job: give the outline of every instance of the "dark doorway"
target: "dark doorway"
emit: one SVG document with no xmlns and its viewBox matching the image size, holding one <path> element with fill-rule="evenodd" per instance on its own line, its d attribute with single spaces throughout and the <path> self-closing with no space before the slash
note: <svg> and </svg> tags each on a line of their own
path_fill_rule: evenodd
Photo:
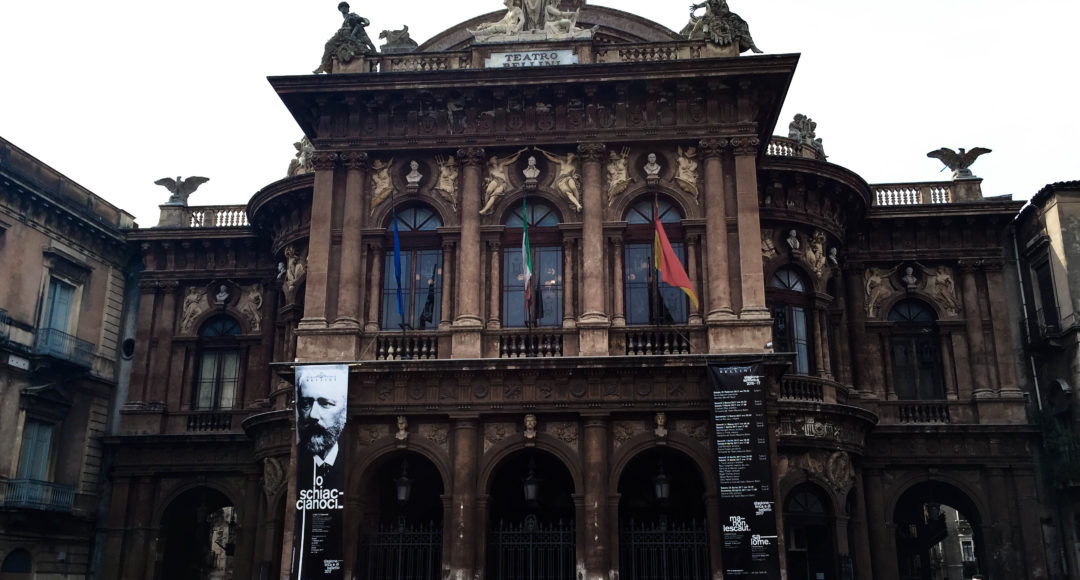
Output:
<svg viewBox="0 0 1080 580">
<path fill-rule="evenodd" d="M 977 510 L 968 496 L 953 486 L 942 482 L 928 481 L 912 487 L 901 496 L 894 513 L 896 528 L 896 545 L 900 580 L 966 580 L 979 572 L 980 555 L 982 551 L 981 524 Z"/>
<path fill-rule="evenodd" d="M 157 577 L 163 580 L 230 580 L 232 576 L 232 562 L 235 546 L 237 523 L 237 513 L 231 501 L 224 494 L 209 488 L 195 488 L 180 495 L 169 504 L 162 518 L 159 536 L 159 544 L 161 552 Z"/>
<path fill-rule="evenodd" d="M 486 576 L 493 580 L 572 580 L 575 568 L 574 485 L 570 473 L 558 459 L 544 451 L 528 450 L 512 455 L 498 469 L 490 484 L 489 495 L 490 518 L 488 524 L 487 569 Z"/>
<path fill-rule="evenodd" d="M 836 580 L 836 551 L 833 544 L 832 511 L 828 498 L 820 488 L 811 484 L 801 484 L 793 489 L 788 495 L 784 505 L 784 517 L 787 553 L 787 576 L 789 580 Z"/>
<path fill-rule="evenodd" d="M 619 480 L 620 564 L 620 577 L 630 580 L 705 580 L 711 577 L 709 556 L 704 484 L 701 474 L 692 461 L 684 455 L 666 448 L 655 448 L 643 452 L 629 462 Z"/>
<path fill-rule="evenodd" d="M 441 578 L 443 509 L 441 496 L 444 492 L 442 479 L 436 466 L 423 455 L 402 452 L 390 456 L 375 469 L 368 495 L 368 510 L 363 520 L 370 523 L 361 529 L 361 542 L 359 554 L 359 567 L 362 577 L 371 580 L 436 580 Z"/>
</svg>

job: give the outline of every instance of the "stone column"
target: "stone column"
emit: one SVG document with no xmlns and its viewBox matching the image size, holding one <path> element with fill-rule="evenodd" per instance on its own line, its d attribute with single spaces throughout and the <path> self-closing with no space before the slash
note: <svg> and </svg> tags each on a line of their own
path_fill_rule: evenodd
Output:
<svg viewBox="0 0 1080 580">
<path fill-rule="evenodd" d="M 699 300 L 698 308 L 694 308 L 692 304 L 689 305 L 690 311 L 688 317 L 688 323 L 694 325 L 701 324 L 702 320 L 701 312 L 703 296 L 702 289 L 698 273 L 698 259 L 699 239 L 699 235 L 691 235 L 686 237 L 687 257 L 687 273 L 694 291 Z"/>
<path fill-rule="evenodd" d="M 575 238 L 563 238 L 563 328 L 576 328 L 576 315 L 574 305 L 574 299 L 576 288 L 575 283 L 574 266 Z"/>
<path fill-rule="evenodd" d="M 856 578 L 872 578 L 870 542 L 868 540 L 869 534 L 867 522 L 866 489 L 862 475 L 857 472 L 855 481 L 856 499 L 853 519 L 851 524 L 854 528 L 855 542 L 854 565 Z"/>
<path fill-rule="evenodd" d="M 608 337 L 609 319 L 605 311 L 606 289 L 604 266 L 603 214 L 604 202 L 602 191 L 601 164 L 606 147 L 598 143 L 585 143 L 578 146 L 578 152 L 582 160 L 582 195 L 583 213 L 582 250 L 583 260 L 582 264 L 583 310 L 579 323 L 579 353 L 585 356 L 605 355 L 609 352 Z"/>
<path fill-rule="evenodd" d="M 583 444 L 585 475 L 584 487 L 585 537 L 585 557 L 586 579 L 606 579 L 611 568 L 610 555 L 608 550 L 610 531 L 609 526 L 607 492 L 608 456 L 608 419 L 605 415 L 598 417 L 585 417 Z"/>
<path fill-rule="evenodd" d="M 974 389 L 973 394 L 976 399 L 991 396 L 993 392 L 987 372 L 987 358 L 982 327 L 982 319 L 975 277 L 976 264 L 969 261 L 965 261 L 960 264 L 962 272 L 961 277 L 961 283 L 963 299 L 963 311 L 966 327 Z"/>
<path fill-rule="evenodd" d="M 306 287 L 304 317 L 299 324 L 299 328 L 322 328 L 327 326 L 326 302 L 330 252 L 332 240 L 333 201 L 334 172 L 339 155 L 333 152 L 317 152 L 313 157 L 312 163 L 315 170 L 307 264 Z"/>
<path fill-rule="evenodd" d="M 462 148 L 457 153 L 462 165 L 461 230 L 456 271 L 457 304 L 453 338 L 452 358 L 479 358 L 481 354 L 481 337 L 482 321 L 480 317 L 480 305 L 482 281 L 479 221 L 481 177 L 484 152 L 483 148 Z"/>
<path fill-rule="evenodd" d="M 706 210 L 706 244 L 708 248 L 706 270 L 707 277 L 706 284 L 709 288 L 706 309 L 706 321 L 711 322 L 734 319 L 734 315 L 731 302 L 730 272 L 728 262 L 728 247 L 727 214 L 723 174 L 723 154 L 728 150 L 729 142 L 725 139 L 706 139 L 699 142 L 699 149 L 705 157 L 704 176 L 704 191 Z"/>
<path fill-rule="evenodd" d="M 450 543 L 450 553 L 443 558 L 450 566 L 449 578 L 472 578 L 476 566 L 475 557 L 475 542 L 479 536 L 475 519 L 476 505 L 475 491 L 477 472 L 477 458 L 478 424 L 475 417 L 458 418 L 454 421 L 452 502 L 450 524 L 445 530 L 451 534 Z"/>
<path fill-rule="evenodd" d="M 453 318 L 452 295 L 453 283 L 455 279 L 453 275 L 453 265 L 455 264 L 454 247 L 454 243 L 449 241 L 444 241 L 442 245 L 442 279 L 441 312 L 439 324 L 439 330 L 450 328 Z"/>
<path fill-rule="evenodd" d="M 867 520 L 871 550 L 873 574 L 874 580 L 898 580 L 898 567 L 893 529 L 889 524 L 891 517 L 886 511 L 884 503 L 884 488 L 881 471 L 876 469 L 865 471 L 866 481 Z"/>
<path fill-rule="evenodd" d="M 619 327 L 623 327 L 626 325 L 625 314 L 625 302 L 624 291 L 625 277 L 624 266 L 625 254 L 623 241 L 621 237 L 612 238 L 613 250 L 613 281 L 613 309 L 612 326 Z"/>
<path fill-rule="evenodd" d="M 342 155 L 343 164 L 346 169 L 345 204 L 342 228 L 342 244 L 340 260 L 339 297 L 337 317 L 334 326 L 346 328 L 359 328 L 363 319 L 362 308 L 363 279 L 361 275 L 362 257 L 363 252 L 361 231 L 363 227 L 366 204 L 365 188 L 367 153 L 354 151 Z"/>
<path fill-rule="evenodd" d="M 364 332 L 378 332 L 381 328 L 381 321 L 380 312 L 382 297 L 382 280 L 385 257 L 381 240 L 374 240 L 369 246 L 368 253 L 371 257 L 371 262 L 369 284 L 369 295 L 368 314 Z"/>
<path fill-rule="evenodd" d="M 1009 319 L 1008 313 L 1010 306 L 1004 284 L 1003 265 L 1000 261 L 986 264 L 985 269 L 987 284 L 987 298 L 990 304 L 990 310 L 994 348 L 993 349 L 999 388 L 999 394 L 1006 397 L 1023 398 L 1023 393 L 1017 384 L 1010 340 Z"/>
<path fill-rule="evenodd" d="M 875 399 L 881 398 L 885 392 L 880 382 L 872 381 L 870 376 L 871 360 L 868 351 L 865 322 L 865 289 L 863 281 L 865 266 L 860 265 L 856 267 L 848 267 L 844 269 L 844 275 L 846 279 L 848 324 L 851 339 L 853 364 L 851 366 L 853 384 L 860 392 L 860 397 Z M 875 384 L 879 386 L 877 390 L 872 389 Z"/>
<path fill-rule="evenodd" d="M 735 152 L 736 199 L 740 264 L 742 306 L 739 316 L 743 319 L 770 319 L 770 314 L 765 305 L 763 263 L 760 249 L 761 239 L 756 160 L 759 141 L 756 137 L 736 138 L 730 140 Z"/>
<path fill-rule="evenodd" d="M 1017 552 L 1021 549 L 1013 541 L 1012 524 L 1015 520 L 1012 513 L 1012 496 L 1007 488 L 1004 469 L 992 467 L 989 471 L 989 492 L 986 497 L 994 499 L 990 503 L 990 523 L 991 534 L 984 534 L 985 547 L 984 553 L 989 561 L 981 564 L 990 568 L 989 578 L 1019 578 L 1023 576 L 1018 568 Z M 999 451 L 1000 440 L 991 440 L 991 452 Z"/>
<path fill-rule="evenodd" d="M 1017 552 L 1025 555 L 1028 573 L 1035 577 L 1039 577 L 1039 571 L 1044 571 L 1050 569 L 1046 557 L 1047 553 L 1042 542 L 1043 532 L 1040 520 L 1040 514 L 1039 503 L 1037 495 L 1038 484 L 1033 470 L 1017 469 L 1013 472 L 1013 486 L 1016 494 L 1020 517 L 1019 523 L 1023 545 L 1017 547 Z"/>
<path fill-rule="evenodd" d="M 490 253 L 489 301 L 487 329 L 499 329 L 501 326 L 501 317 L 500 300 L 502 287 L 501 270 L 501 243 L 497 242 L 492 242 L 488 244 Z"/>
</svg>

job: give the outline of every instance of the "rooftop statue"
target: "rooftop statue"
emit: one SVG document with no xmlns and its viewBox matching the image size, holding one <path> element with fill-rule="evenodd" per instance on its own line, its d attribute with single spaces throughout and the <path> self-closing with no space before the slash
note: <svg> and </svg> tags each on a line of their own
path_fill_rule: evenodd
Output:
<svg viewBox="0 0 1080 580">
<path fill-rule="evenodd" d="M 975 177 L 969 168 L 979 156 L 990 152 L 993 150 L 977 147 L 970 151 L 960 148 L 958 153 L 948 148 L 942 148 L 928 153 L 926 157 L 936 158 L 942 161 L 948 169 L 952 170 L 954 179 L 974 178 Z"/>
<path fill-rule="evenodd" d="M 153 183 L 164 187 L 172 194 L 169 199 L 166 205 L 186 206 L 189 195 L 191 194 L 202 184 L 210 180 L 209 178 L 193 176 L 183 180 L 179 175 L 174 181 L 172 178 L 162 178 Z"/>
<path fill-rule="evenodd" d="M 411 38 L 407 24 L 400 30 L 383 30 L 379 35 L 380 40 L 385 38 L 386 42 L 380 46 L 382 53 L 404 53 L 413 52 L 418 47 L 418 43 Z"/>
<path fill-rule="evenodd" d="M 313 73 L 317 74 L 322 73 L 330 74 L 335 57 L 341 63 L 351 62 L 353 58 L 370 54 L 377 54 L 378 52 L 364 29 L 371 24 L 369 20 L 349 11 L 349 3 L 342 2 L 337 6 L 344 19 L 343 24 L 330 40 L 325 44 L 321 64 Z"/>
<path fill-rule="evenodd" d="M 480 24 L 476 29 L 469 31 L 477 38 L 499 35 L 516 35 L 522 31 L 525 21 L 522 9 L 514 5 L 514 0 L 504 0 L 504 6 L 508 9 L 503 18 L 499 21 Z"/>
<path fill-rule="evenodd" d="M 681 32 L 683 36 L 691 40 L 706 39 L 720 46 L 728 46 L 736 43 L 740 53 L 750 50 L 756 53 L 762 53 L 752 39 L 748 25 L 743 19 L 729 9 L 726 0 L 708 0 L 690 6 L 690 21 Z M 702 7 L 706 9 L 705 13 L 701 16 L 696 16 L 695 12 Z"/>
<path fill-rule="evenodd" d="M 307 136 L 303 136 L 301 140 L 293 144 L 297 152 L 294 159 L 290 161 L 290 164 L 287 173 L 289 177 L 313 172 L 312 157 L 315 151 L 313 146 Z"/>
<path fill-rule="evenodd" d="M 520 7 L 517 0 L 503 0 L 507 11 L 501 20 L 481 24 L 475 29 L 470 31 L 478 41 L 491 40 L 501 42 L 518 40 L 527 41 L 575 38 L 590 38 L 596 29 L 585 30 L 576 26 L 580 9 L 563 11 L 560 7 L 560 0 L 520 0 Z"/>
<path fill-rule="evenodd" d="M 796 114 L 793 120 L 789 125 L 789 138 L 797 142 L 798 144 L 815 148 L 824 155 L 822 139 L 816 136 L 816 122 L 805 115 L 801 114 Z"/>
</svg>

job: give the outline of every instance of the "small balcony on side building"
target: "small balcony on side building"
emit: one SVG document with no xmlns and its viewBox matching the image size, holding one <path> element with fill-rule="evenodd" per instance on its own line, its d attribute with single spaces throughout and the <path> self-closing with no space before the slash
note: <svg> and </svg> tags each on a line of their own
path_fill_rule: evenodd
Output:
<svg viewBox="0 0 1080 580">
<path fill-rule="evenodd" d="M 49 328 L 40 328 L 36 331 L 32 354 L 42 357 L 46 357 L 81 368 L 88 369 L 92 367 L 94 354 L 94 345 L 90 343 L 58 330 Z"/>
<path fill-rule="evenodd" d="M 0 506 L 9 509 L 22 509 L 69 513 L 73 509 L 75 493 L 73 487 L 43 481 L 28 479 L 11 479 L 0 483 Z"/>
</svg>

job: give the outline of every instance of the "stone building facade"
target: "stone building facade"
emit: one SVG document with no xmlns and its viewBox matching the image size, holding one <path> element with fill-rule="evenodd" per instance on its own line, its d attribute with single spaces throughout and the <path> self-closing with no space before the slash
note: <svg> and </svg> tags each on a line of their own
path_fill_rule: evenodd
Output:
<svg viewBox="0 0 1080 580">
<path fill-rule="evenodd" d="M 117 399 L 123 399 L 122 342 L 133 335 L 123 333 L 123 320 L 130 305 L 125 293 L 131 282 L 131 253 L 123 235 L 134 226 L 133 217 L 75 183 L 6 140 L 0 139 L 0 262 L 6 270 L 0 288 L 0 578 L 32 578 L 65 579 L 86 578 L 100 562 L 102 503 L 106 496 L 103 439 L 113 425 Z"/>
<path fill-rule="evenodd" d="M 403 570 L 382 565 L 394 555 L 430 578 L 521 578 L 514 554 L 526 552 L 556 571 L 548 577 L 637 578 L 672 545 L 689 569 L 662 568 L 666 578 L 720 578 L 722 537 L 708 365 L 760 360 L 767 370 L 768 402 L 761 416 L 769 427 L 781 564 L 791 578 L 964 578 L 979 570 L 994 578 L 1044 578 L 1048 572 L 1039 517 L 1035 455 L 1039 440 L 1014 368 L 1002 232 L 1022 205 L 1006 199 L 982 199 L 978 180 L 874 185 L 826 158 L 809 118 L 793 121 L 787 138 L 773 136 L 798 55 L 739 56 L 737 46 L 690 39 L 623 12 L 577 2 L 576 34 L 474 41 L 469 31 L 504 14 L 489 14 L 455 26 L 412 51 L 333 61 L 333 75 L 271 78 L 271 83 L 311 144 L 282 180 L 266 186 L 241 207 L 164 206 L 158 227 L 128 234 L 143 264 L 131 385 L 117 435 L 106 439 L 115 456 L 105 578 L 289 578 L 293 536 L 294 445 L 293 364 L 341 362 L 350 364 L 349 417 L 342 448 L 348 459 L 344 574 L 350 578 L 397 577 Z M 652 280 L 654 221 L 662 222 L 701 302 Z M 524 312 L 521 222 L 527 221 L 541 311 Z M 563 66 L 502 67 L 541 54 Z M 397 223 L 403 273 L 395 272 L 393 223 Z M 412 479 L 407 501 L 396 501 L 398 485 Z"/>
</svg>

